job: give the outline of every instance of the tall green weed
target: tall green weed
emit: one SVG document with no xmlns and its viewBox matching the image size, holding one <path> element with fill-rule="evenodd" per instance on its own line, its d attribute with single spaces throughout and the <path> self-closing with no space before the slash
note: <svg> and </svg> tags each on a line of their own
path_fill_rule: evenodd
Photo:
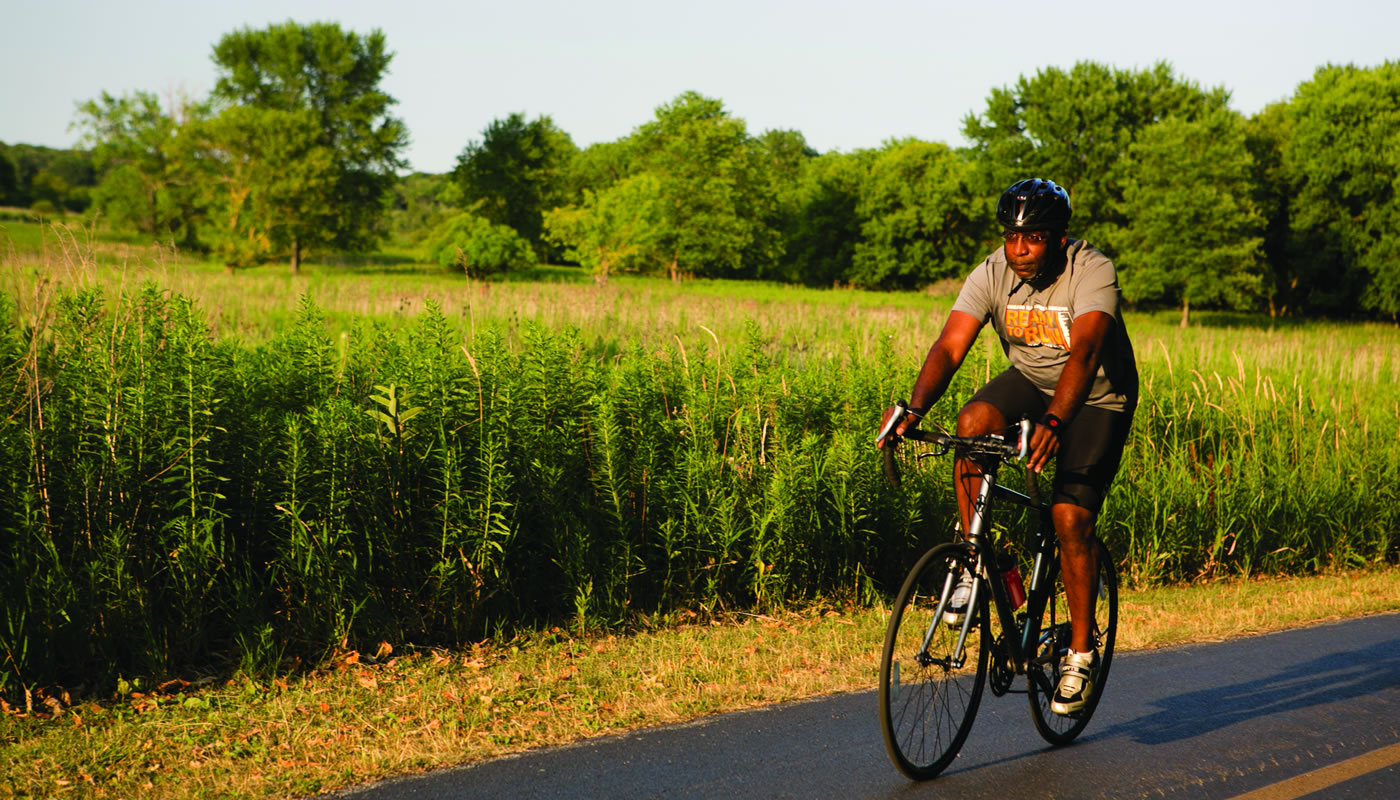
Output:
<svg viewBox="0 0 1400 800">
<path fill-rule="evenodd" d="M 825 596 L 870 603 L 889 593 L 924 547 L 951 535 L 952 498 L 944 475 L 893 492 L 884 482 L 871 438 L 880 410 L 907 392 L 939 315 L 921 306 L 870 307 L 867 301 L 731 303 L 697 324 L 695 302 L 665 288 L 641 290 L 662 309 L 594 306 L 589 319 L 492 312 L 452 317 L 432 297 L 398 321 L 366 316 L 345 328 L 305 295 L 277 335 L 250 343 L 215 334 L 199 303 L 149 284 L 133 296 L 76 286 L 22 310 L 7 297 L 0 332 L 0 482 L 0 690 L 193 669 L 280 670 L 342 648 L 372 649 L 381 641 L 451 644 L 536 625 L 609 626 L 639 615 L 694 607 L 769 609 Z M 1134 330 L 1145 387 L 1128 452 L 1099 526 L 1130 580 L 1146 583 L 1264 572 L 1303 572 L 1395 561 L 1400 454 L 1400 374 L 1394 330 L 1378 327 L 1180 332 L 1148 324 Z M 1004 360 L 991 341 L 979 344 L 932 417 L 943 423 Z M 560 303 L 539 287 L 495 286 L 511 302 Z"/>
</svg>

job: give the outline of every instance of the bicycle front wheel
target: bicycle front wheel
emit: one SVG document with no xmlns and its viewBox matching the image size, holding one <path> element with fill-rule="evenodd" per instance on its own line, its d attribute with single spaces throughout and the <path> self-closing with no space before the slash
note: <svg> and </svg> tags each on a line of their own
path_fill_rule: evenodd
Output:
<svg viewBox="0 0 1400 800">
<path fill-rule="evenodd" d="M 910 572 L 895 601 L 887 629 L 881 660 L 879 698 L 882 731 L 887 750 L 898 769 L 913 780 L 931 779 L 947 767 L 962 746 L 972 726 L 985 684 L 989 652 L 987 588 L 979 579 L 971 609 L 972 622 L 964 639 L 962 625 L 951 625 L 942 612 L 959 577 L 974 566 L 966 546 L 957 542 L 937 546 L 924 555 Z"/>
<path fill-rule="evenodd" d="M 1096 538 L 1097 560 L 1097 575 L 1091 636 L 1100 654 L 1100 664 L 1092 695 L 1083 709 L 1068 716 L 1057 715 L 1049 708 L 1060 676 L 1060 660 L 1069 650 L 1071 639 L 1071 627 L 1063 580 L 1057 565 L 1052 565 L 1053 594 L 1048 598 L 1042 614 L 1037 647 L 1027 667 L 1028 698 L 1036 730 L 1045 740 L 1054 745 L 1067 744 L 1079 735 L 1088 724 L 1102 696 L 1112 661 L 1116 634 L 1118 588 L 1114 566 L 1107 548 Z"/>
</svg>

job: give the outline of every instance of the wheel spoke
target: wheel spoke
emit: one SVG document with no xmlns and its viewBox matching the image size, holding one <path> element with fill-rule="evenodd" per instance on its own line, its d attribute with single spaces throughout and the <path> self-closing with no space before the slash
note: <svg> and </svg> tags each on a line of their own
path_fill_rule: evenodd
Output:
<svg viewBox="0 0 1400 800">
<path fill-rule="evenodd" d="M 882 659 L 880 699 L 882 728 L 890 755 L 900 769 L 913 778 L 931 778 L 950 763 L 968 734 L 982 694 L 987 666 L 984 623 L 975 621 L 965 640 L 962 658 L 955 653 L 962 627 L 950 628 L 937 614 L 942 599 L 956 576 L 969 567 L 965 547 L 945 544 L 925 555 L 905 583 L 893 608 Z M 976 621 L 985 619 L 985 610 L 969 609 Z M 985 606 L 985 597 L 979 594 L 978 606 Z"/>
<path fill-rule="evenodd" d="M 1100 654 L 1100 664 L 1091 699 L 1084 709 L 1069 716 L 1055 715 L 1050 706 L 1059 676 L 1060 658 L 1068 651 L 1070 640 L 1070 621 L 1062 579 L 1057 570 L 1053 581 L 1053 594 L 1047 601 L 1042 615 L 1039 645 L 1028 666 L 1028 697 L 1037 730 L 1049 743 L 1060 745 L 1072 741 L 1087 725 L 1101 697 L 1111 664 L 1116 633 L 1117 607 L 1117 583 L 1112 561 L 1106 548 L 1098 542 L 1098 572 L 1091 634 Z"/>
</svg>

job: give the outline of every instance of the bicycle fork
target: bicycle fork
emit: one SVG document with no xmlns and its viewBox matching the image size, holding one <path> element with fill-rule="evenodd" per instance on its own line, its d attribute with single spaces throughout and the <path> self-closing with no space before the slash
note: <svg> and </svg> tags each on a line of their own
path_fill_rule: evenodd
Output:
<svg viewBox="0 0 1400 800">
<path fill-rule="evenodd" d="M 934 659 L 929 656 L 929 649 L 937 626 L 942 623 L 943 614 L 951 598 L 954 584 L 954 574 L 950 571 L 945 577 L 939 600 L 926 631 L 919 650 L 919 659 L 925 666 L 940 662 L 945 669 L 960 669 L 966 662 L 966 640 L 974 620 L 980 582 L 974 581 L 958 637 L 954 646 L 952 655 L 944 659 Z"/>
<path fill-rule="evenodd" d="M 966 663 L 966 642 L 976 616 L 980 591 L 983 586 L 992 586 L 992 572 L 988 566 L 982 535 L 985 524 L 984 513 L 996 482 L 996 471 L 983 473 L 966 540 L 971 544 L 976 557 L 973 566 L 973 572 L 982 580 L 974 580 L 959 633 L 951 656 L 942 660 L 944 668 L 959 669 Z M 933 663 L 934 659 L 929 658 L 928 653 L 937 625 L 941 624 L 943 613 L 950 600 L 954 584 L 954 573 L 950 571 L 945 577 L 938 604 L 927 628 L 920 649 L 920 659 Z M 994 588 L 992 592 L 999 614 L 1006 601 Z M 1022 659 L 1015 659 L 1018 663 L 1022 663 Z"/>
</svg>

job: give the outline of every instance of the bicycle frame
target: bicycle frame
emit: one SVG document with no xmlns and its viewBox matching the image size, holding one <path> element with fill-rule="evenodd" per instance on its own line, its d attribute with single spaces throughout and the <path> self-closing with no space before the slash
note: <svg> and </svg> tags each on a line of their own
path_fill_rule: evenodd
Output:
<svg viewBox="0 0 1400 800">
<path fill-rule="evenodd" d="M 1017 675 L 1027 674 L 1028 655 L 1037 652 L 1040 633 L 1039 624 L 1045 604 L 1050 597 L 1057 563 L 1046 557 L 1055 554 L 1055 536 L 1048 506 L 1036 499 L 999 484 L 997 480 L 998 465 L 984 467 L 965 543 L 971 554 L 975 556 L 975 570 L 983 580 L 975 582 L 968 609 L 978 609 L 979 594 L 983 586 L 989 587 L 1010 660 Z M 989 527 L 991 502 L 994 497 L 1009 501 L 1037 512 L 1040 524 L 1033 543 L 1033 562 L 1030 584 L 1026 594 L 1027 607 L 1024 625 L 1018 625 L 1008 592 L 992 558 L 994 539 Z M 951 594 L 953 578 L 951 574 L 945 580 L 941 596 L 924 637 L 922 650 L 927 650 Z M 966 660 L 966 640 L 977 614 L 969 613 L 964 618 L 954 650 L 955 655 L 948 667 L 960 668 Z M 1019 630 L 1020 636 L 1011 635 Z"/>
</svg>

